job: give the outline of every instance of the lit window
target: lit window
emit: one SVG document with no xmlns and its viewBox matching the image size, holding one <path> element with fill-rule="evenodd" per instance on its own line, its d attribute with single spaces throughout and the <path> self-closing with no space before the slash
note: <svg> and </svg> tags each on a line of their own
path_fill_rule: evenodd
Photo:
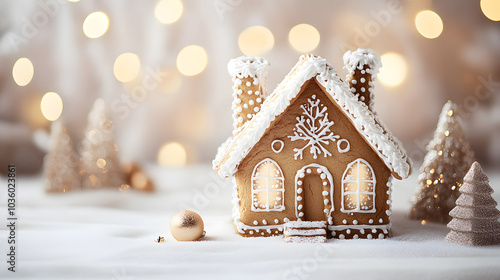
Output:
<svg viewBox="0 0 500 280">
<path fill-rule="evenodd" d="M 284 179 L 283 174 L 278 164 L 274 160 L 267 158 L 256 165 L 252 174 L 252 211 L 260 212 L 275 211 L 282 211 L 285 209 L 284 204 Z"/>
<path fill-rule="evenodd" d="M 370 213 L 375 212 L 375 191 L 376 179 L 372 168 L 366 161 L 360 158 L 354 161 L 348 165 L 342 179 L 342 212 L 361 212 Z"/>
</svg>

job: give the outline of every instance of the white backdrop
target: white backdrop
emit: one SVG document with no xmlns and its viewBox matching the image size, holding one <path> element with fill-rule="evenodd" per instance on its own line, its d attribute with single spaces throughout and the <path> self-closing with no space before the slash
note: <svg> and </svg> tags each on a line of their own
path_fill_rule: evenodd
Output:
<svg viewBox="0 0 500 280">
<path fill-rule="evenodd" d="M 357 1 L 348 3 L 344 1 L 242 1 L 238 0 L 184 1 L 184 12 L 177 22 L 167 25 L 161 24 L 154 16 L 155 1 L 110 0 L 106 1 L 82 0 L 76 3 L 60 0 L 22 1 L 1 1 L 0 6 L 0 126 L 20 137 L 0 136 L 0 149 L 5 161 L 23 162 L 27 169 L 39 167 L 41 155 L 29 141 L 19 141 L 39 128 L 48 129 L 48 123 L 39 112 L 39 102 L 44 93 L 54 90 L 63 98 L 64 108 L 61 118 L 67 123 L 76 143 L 82 138 L 88 111 L 96 98 L 103 97 L 110 106 L 114 106 L 117 141 L 124 159 L 154 161 L 159 148 L 164 142 L 177 141 L 186 147 L 189 163 L 208 162 L 213 158 L 217 146 L 231 133 L 231 81 L 226 69 L 227 60 L 242 54 L 238 47 L 238 34 L 251 25 L 264 25 L 274 34 L 274 48 L 264 56 L 272 63 L 268 79 L 268 91 L 272 90 L 296 62 L 300 54 L 291 47 L 287 38 L 290 28 L 303 22 L 316 26 L 321 35 L 320 45 L 312 52 L 327 59 L 344 76 L 341 60 L 344 50 L 370 46 L 379 54 L 394 52 L 401 53 L 409 65 L 408 76 L 402 85 L 392 88 L 376 84 L 375 109 L 389 129 L 399 138 L 415 160 L 422 160 L 424 146 L 434 130 L 441 106 L 450 98 L 464 107 L 468 135 L 480 157 L 491 162 L 500 157 L 498 141 L 493 141 L 500 133 L 500 101 L 489 96 L 499 96 L 499 83 L 500 39 L 500 23 L 489 20 L 482 14 L 477 1 Z M 201 45 L 208 53 L 208 64 L 204 72 L 194 77 L 182 76 L 176 69 L 176 56 L 183 47 L 192 44 Z M 134 52 L 141 59 L 141 73 L 136 81 L 122 85 L 113 75 L 113 62 L 123 52 Z M 423 9 L 431 9 L 439 13 L 444 23 L 443 35 L 430 41 L 419 34 L 414 25 L 415 14 Z M 109 16 L 110 24 L 108 31 L 101 38 L 89 39 L 82 31 L 82 23 L 88 14 L 101 10 Z M 17 87 L 12 78 L 12 66 L 19 57 L 28 57 L 34 64 L 34 78 L 26 87 Z M 134 88 L 142 85 L 142 78 L 162 70 L 160 86 L 145 90 L 140 102 L 124 105 Z M 486 99 L 477 94 L 478 90 L 490 94 Z"/>
</svg>

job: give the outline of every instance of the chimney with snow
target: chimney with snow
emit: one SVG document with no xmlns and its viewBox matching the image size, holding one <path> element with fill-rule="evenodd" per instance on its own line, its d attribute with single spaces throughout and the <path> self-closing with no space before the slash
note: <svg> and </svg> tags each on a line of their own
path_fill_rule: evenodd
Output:
<svg viewBox="0 0 500 280">
<path fill-rule="evenodd" d="M 264 81 L 267 71 L 269 65 L 268 61 L 263 58 L 257 57 L 248 57 L 242 56 L 231 60 L 228 64 L 228 70 L 233 80 L 233 101 L 232 105 L 233 113 L 233 127 L 234 125 L 233 135 L 248 121 L 252 119 L 259 110 L 264 100 Z"/>
<path fill-rule="evenodd" d="M 346 81 L 349 85 L 351 92 L 367 105 L 370 110 L 372 110 L 373 102 L 373 83 L 379 70 L 382 65 L 380 57 L 371 49 L 365 49 L 359 48 L 355 52 L 348 51 L 343 55 L 344 66 L 349 72 L 346 78 Z"/>
</svg>

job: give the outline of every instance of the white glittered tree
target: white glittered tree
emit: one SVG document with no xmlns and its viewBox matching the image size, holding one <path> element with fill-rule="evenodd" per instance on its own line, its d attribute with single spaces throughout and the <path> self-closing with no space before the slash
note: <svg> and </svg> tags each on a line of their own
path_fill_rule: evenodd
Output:
<svg viewBox="0 0 500 280">
<path fill-rule="evenodd" d="M 460 194 L 459 189 L 462 184 L 463 178 L 473 162 L 473 154 L 467 141 L 457 115 L 456 105 L 449 101 L 444 105 L 441 113 L 436 131 L 433 138 L 427 147 L 427 153 L 424 160 L 419 177 L 419 190 L 414 199 L 414 203 L 411 211 L 409 217 L 413 219 L 425 220 L 434 222 L 447 223 L 451 220 L 449 213 L 455 206 L 455 202 Z"/>
<path fill-rule="evenodd" d="M 500 218 L 500 211 L 496 208 L 497 203 L 492 197 L 493 190 L 489 184 L 489 179 L 482 169 L 479 163 L 474 162 L 464 179 L 464 183 L 460 190 L 461 194 L 456 202 L 456 206 L 449 214 L 453 218 L 447 226 L 451 230 L 445 238 L 446 242 L 475 246 L 500 244 L 500 223 L 497 218 Z"/>
<path fill-rule="evenodd" d="M 308 147 L 315 160 L 321 152 L 325 157 L 333 155 L 323 146 L 329 144 L 330 141 L 334 142 L 337 139 L 341 137 L 331 132 L 330 127 L 333 126 L 334 122 L 328 119 L 327 107 L 320 103 L 321 101 L 313 94 L 312 99 L 308 99 L 308 103 L 300 106 L 303 110 L 303 115 L 297 118 L 297 123 L 294 129 L 294 135 L 288 137 L 293 141 L 302 140 L 307 142 L 307 144 L 301 148 L 294 148 L 294 156 L 296 160 L 298 157 L 303 158 L 303 151 Z"/>
<path fill-rule="evenodd" d="M 65 127 L 61 121 L 54 121 L 51 126 L 51 134 L 48 146 L 48 151 L 44 159 L 44 170 L 45 190 L 48 192 L 65 192 L 71 190 L 80 188 L 81 182 L 79 172 L 80 158 L 74 149 L 73 144 L 67 132 Z"/>
<path fill-rule="evenodd" d="M 103 99 L 97 99 L 94 104 L 93 108 L 88 116 L 88 125 L 80 149 L 80 154 L 82 158 L 82 164 L 83 188 L 90 188 L 113 187 L 119 188 L 124 182 L 124 175 L 121 168 L 118 156 L 118 148 L 114 141 L 113 124 Z"/>
</svg>

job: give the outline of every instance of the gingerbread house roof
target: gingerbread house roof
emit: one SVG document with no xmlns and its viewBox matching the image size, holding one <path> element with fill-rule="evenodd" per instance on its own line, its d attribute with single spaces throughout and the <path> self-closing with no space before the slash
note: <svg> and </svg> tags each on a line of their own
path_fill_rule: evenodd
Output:
<svg viewBox="0 0 500 280">
<path fill-rule="evenodd" d="M 320 57 L 311 55 L 303 55 L 290 72 L 265 101 L 260 111 L 249 121 L 244 125 L 238 133 L 221 145 L 213 164 L 218 175 L 222 177 L 230 177 L 237 171 L 240 163 L 260 140 L 276 118 L 286 110 L 293 100 L 300 92 L 303 84 L 314 77 L 325 90 L 332 102 L 336 102 L 355 127 L 360 134 L 383 161 L 395 177 L 399 179 L 407 178 L 411 171 L 411 163 L 405 152 L 386 129 L 373 112 L 351 92 L 346 83 L 341 80 L 336 71 L 326 60 Z"/>
</svg>

